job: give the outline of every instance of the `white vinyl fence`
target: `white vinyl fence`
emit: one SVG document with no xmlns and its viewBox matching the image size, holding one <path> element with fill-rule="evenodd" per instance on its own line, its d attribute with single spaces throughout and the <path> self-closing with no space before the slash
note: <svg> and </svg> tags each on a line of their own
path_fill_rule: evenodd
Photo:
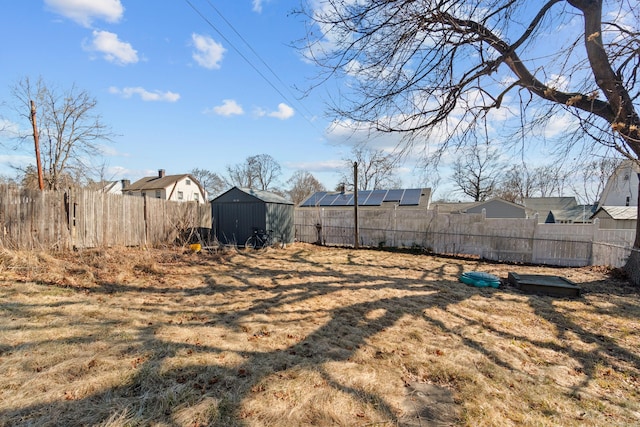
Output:
<svg viewBox="0 0 640 427">
<path fill-rule="evenodd" d="M 636 230 L 614 230 L 600 229 L 598 221 L 592 224 L 538 224 L 537 218 L 527 219 L 486 219 L 483 214 L 441 214 L 422 208 L 360 208 L 358 210 L 358 233 L 360 246 L 379 247 L 414 248 L 438 254 L 477 256 L 484 259 L 500 261 L 567 266 L 605 265 L 615 267 L 622 267 L 630 253 Z M 349 209 L 313 208 L 295 208 L 295 234 L 299 241 L 329 245 L 350 246 L 354 245 L 354 211 Z"/>
</svg>

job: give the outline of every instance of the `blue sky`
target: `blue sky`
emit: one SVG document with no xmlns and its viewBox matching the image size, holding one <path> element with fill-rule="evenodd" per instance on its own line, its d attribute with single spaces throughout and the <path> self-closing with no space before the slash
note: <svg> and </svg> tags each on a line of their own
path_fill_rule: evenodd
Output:
<svg viewBox="0 0 640 427">
<path fill-rule="evenodd" d="M 62 90 L 74 85 L 89 92 L 98 102 L 97 111 L 117 135 L 104 151 L 109 178 L 135 180 L 164 168 L 169 174 L 186 173 L 195 167 L 224 174 L 225 166 L 243 162 L 246 157 L 262 153 L 271 155 L 283 168 L 283 182 L 297 170 L 308 170 L 330 189 L 336 186 L 352 141 L 329 135 L 322 89 L 304 98 L 294 87 L 307 88 L 318 71 L 291 45 L 305 35 L 305 27 L 300 17 L 291 13 L 296 2 L 284 0 L 190 1 L 151 2 L 120 0 L 34 0 L 7 2 L 0 18 L 0 37 L 4 42 L 0 52 L 0 100 L 6 104 L 11 102 L 9 88 L 24 77 L 39 78 Z M 29 146 L 19 152 L 0 147 L 0 174 L 14 174 L 7 165 L 34 162 Z"/>
<path fill-rule="evenodd" d="M 136 180 L 164 168 L 168 174 L 185 173 L 197 168 L 224 174 L 226 166 L 241 163 L 249 156 L 269 153 L 282 167 L 281 187 L 286 188 L 286 180 L 298 170 L 309 171 L 329 189 L 336 188 L 341 174 L 349 170 L 344 159 L 349 158 L 354 144 L 367 140 L 372 148 L 391 150 L 398 142 L 397 136 L 384 135 L 374 138 L 364 132 L 354 135 L 349 129 L 330 126 L 326 103 L 343 83 L 330 81 L 301 98 L 302 92 L 294 88 L 308 89 L 320 72 L 292 45 L 305 36 L 306 29 L 302 17 L 291 12 L 300 2 L 287 0 L 178 0 L 163 2 L 120 0 L 25 0 L 6 2 L 0 17 L 0 37 L 4 42 L 0 51 L 0 106 L 5 107 L 12 102 L 9 88 L 25 76 L 35 80 L 42 77 L 46 83 L 64 91 L 74 85 L 88 92 L 98 100 L 97 112 L 116 135 L 104 149 L 105 178 Z M 0 174 L 13 175 L 10 165 L 35 164 L 31 143 L 17 151 L 11 150 L 6 134 L 0 137 Z M 540 43 L 545 49 L 564 46 L 560 34 L 568 41 L 581 27 L 580 19 L 573 19 L 561 30 L 540 34 Z M 552 155 L 533 135 L 518 159 L 532 166 L 549 163 Z M 408 162 L 398 172 L 402 186 L 412 188 L 431 184 Z M 550 138 L 566 129 L 572 121 L 568 114 L 560 114 L 551 118 L 539 132 Z M 453 197 L 450 175 L 445 169 L 456 153 L 449 153 L 434 197 Z M 499 129 L 516 117 L 508 111 L 517 111 L 517 107 L 494 111 L 491 116 L 492 128 Z M 2 108 L 2 128 L 23 130 L 29 123 L 20 123 Z M 548 74 L 556 86 L 563 88 L 571 80 L 567 76 Z"/>
</svg>

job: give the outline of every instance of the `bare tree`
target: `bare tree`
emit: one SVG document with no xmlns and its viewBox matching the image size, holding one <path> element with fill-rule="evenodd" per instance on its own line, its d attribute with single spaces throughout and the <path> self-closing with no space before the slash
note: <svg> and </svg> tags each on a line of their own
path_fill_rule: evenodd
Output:
<svg viewBox="0 0 640 427">
<path fill-rule="evenodd" d="M 595 159 L 585 164 L 576 165 L 576 178 L 571 186 L 573 190 L 578 196 L 584 204 L 596 204 L 608 180 L 613 174 L 617 167 L 621 164 L 623 160 L 619 158 L 603 158 Z"/>
<path fill-rule="evenodd" d="M 101 120 L 101 116 L 96 111 L 98 102 L 85 91 L 73 86 L 67 90 L 61 91 L 39 79 L 34 83 L 28 78 L 23 78 L 10 90 L 17 103 L 14 107 L 20 117 L 32 126 L 31 101 L 35 102 L 43 175 L 46 187 L 50 189 L 58 189 L 69 184 L 69 180 L 75 181 L 87 179 L 95 172 L 92 162 L 102 157 L 100 143 L 110 141 L 113 135 L 110 130 Z M 29 143 L 33 146 L 33 131 L 18 136 L 22 143 Z"/>
<path fill-rule="evenodd" d="M 205 190 L 210 200 L 214 198 L 225 190 L 226 184 L 224 180 L 221 176 L 214 172 L 205 169 L 193 168 L 190 173 L 193 177 L 197 179 L 200 184 Z"/>
<path fill-rule="evenodd" d="M 352 150 L 350 159 L 345 159 L 345 169 L 348 171 L 342 174 L 342 180 L 344 184 L 353 189 L 353 163 L 357 161 L 358 181 L 358 190 L 367 190 L 398 187 L 401 181 L 395 176 L 396 168 L 396 157 L 381 150 L 377 150 L 370 148 L 365 145 L 354 146 Z"/>
<path fill-rule="evenodd" d="M 633 2 L 593 0 L 549 0 L 538 3 L 522 0 L 372 0 L 357 2 L 338 0 L 325 0 L 315 10 L 304 10 L 312 23 L 305 48 L 310 58 L 333 75 L 354 76 L 347 88 L 352 92 L 338 98 L 342 104 L 332 107 L 336 115 L 353 123 L 367 124 L 378 130 L 407 134 L 409 144 L 441 137 L 443 151 L 450 143 L 464 143 L 464 136 L 473 131 L 477 122 L 512 99 L 519 101 L 515 108 L 522 121 L 521 133 L 525 138 L 533 128 L 543 126 L 554 115 L 564 113 L 573 116 L 579 125 L 566 128 L 574 134 L 557 142 L 557 148 L 567 151 L 576 143 L 588 148 L 600 144 L 617 150 L 625 157 L 636 160 L 640 159 L 640 118 L 638 114 L 639 80 L 640 9 Z M 635 283 L 640 284 L 640 220 L 633 249 L 626 268 Z M 543 37 L 545 31 L 566 42 L 550 44 Z M 579 19 L 583 26 L 573 33 L 571 24 Z"/>
<path fill-rule="evenodd" d="M 475 201 L 484 201 L 493 196 L 501 178 L 502 165 L 500 162 L 499 154 L 487 144 L 481 144 L 473 147 L 463 149 L 463 154 L 454 161 L 454 172 L 452 177 L 457 189 L 466 195 L 471 197 Z"/>
<path fill-rule="evenodd" d="M 324 185 L 319 182 L 312 174 L 307 171 L 296 171 L 288 181 L 290 188 L 287 193 L 292 202 L 297 205 L 305 200 L 311 195 L 319 191 L 325 191 Z"/>
<path fill-rule="evenodd" d="M 502 180 L 496 194 L 499 197 L 505 200 L 516 203 L 522 203 L 525 198 L 533 197 L 536 193 L 536 189 L 537 185 L 534 173 L 533 173 L 523 164 L 513 166 L 505 172 Z"/>
<path fill-rule="evenodd" d="M 563 196 L 569 174 L 559 165 L 547 165 L 535 168 L 533 172 L 534 176 L 533 178 L 540 197 L 544 197 Z"/>
<path fill-rule="evenodd" d="M 524 164 L 513 166 L 505 172 L 496 193 L 496 195 L 506 200 L 517 203 L 522 203 L 526 198 L 535 197 L 543 197 L 562 196 L 566 187 L 566 183 L 569 178 L 569 174 L 563 171 L 562 165 L 550 165 L 540 166 L 530 169 Z"/>
<path fill-rule="evenodd" d="M 274 158 L 267 154 L 259 154 L 247 158 L 245 162 L 227 167 L 227 180 L 230 185 L 241 187 L 256 188 L 254 189 L 276 191 L 277 180 L 281 174 L 281 166 Z"/>
</svg>

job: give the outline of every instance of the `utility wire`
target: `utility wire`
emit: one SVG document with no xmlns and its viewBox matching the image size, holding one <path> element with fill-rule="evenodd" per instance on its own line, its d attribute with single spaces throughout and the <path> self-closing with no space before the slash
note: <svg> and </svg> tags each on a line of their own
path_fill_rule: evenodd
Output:
<svg viewBox="0 0 640 427">
<path fill-rule="evenodd" d="M 290 104 L 297 104 L 303 108 L 308 113 L 312 115 L 299 101 L 293 102 L 270 80 L 265 76 L 263 72 L 256 67 L 251 60 L 238 49 L 206 16 L 189 0 L 185 0 L 186 3 L 234 50 L 235 50 L 246 63 L 258 73 L 258 75 L 282 97 Z M 258 58 L 285 88 L 287 86 L 272 69 L 240 34 L 212 3 L 208 0 L 209 4 L 222 18 Z M 317 129 L 315 125 L 305 114 L 301 115 L 315 128 Z"/>
<path fill-rule="evenodd" d="M 231 29 L 239 38 L 260 61 L 267 69 L 278 81 L 282 86 L 286 88 L 290 95 L 299 102 L 299 100 L 292 92 L 289 87 L 271 67 L 251 45 L 239 32 L 230 21 L 226 19 L 226 18 L 212 2 L 211 0 L 206 0 L 209 5 L 221 18 Z M 303 108 L 310 116 L 314 115 L 308 110 L 304 104 L 299 103 L 299 106 Z"/>
</svg>

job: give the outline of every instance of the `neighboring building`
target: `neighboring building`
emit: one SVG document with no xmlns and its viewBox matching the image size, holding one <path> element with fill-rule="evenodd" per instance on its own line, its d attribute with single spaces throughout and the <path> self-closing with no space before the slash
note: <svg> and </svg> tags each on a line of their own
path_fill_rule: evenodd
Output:
<svg viewBox="0 0 640 427">
<path fill-rule="evenodd" d="M 525 198 L 523 202 L 526 209 L 528 219 L 537 215 L 538 219 L 538 223 L 546 223 L 550 222 L 555 223 L 561 222 L 572 215 L 566 215 L 578 208 L 578 206 L 575 197 L 536 197 L 532 198 Z M 591 211 L 587 217 L 590 217 Z"/>
<path fill-rule="evenodd" d="M 591 217 L 592 220 L 597 219 L 599 220 L 599 229 L 636 229 L 637 221 L 637 206 L 601 206 Z"/>
<path fill-rule="evenodd" d="M 160 169 L 157 176 L 146 177 L 124 187 L 122 191 L 125 195 L 143 196 L 181 202 L 194 201 L 202 204 L 207 203 L 207 199 L 205 190 L 191 174 L 167 175 L 164 169 Z"/>
<path fill-rule="evenodd" d="M 499 198 L 495 198 L 482 202 L 476 202 L 462 211 L 462 213 L 480 213 L 485 212 L 485 218 L 526 218 L 525 207 Z"/>
<path fill-rule="evenodd" d="M 387 207 L 391 208 L 400 207 L 418 207 L 428 209 L 431 196 L 431 188 L 415 189 L 368 190 L 361 190 L 357 191 L 358 207 Z M 355 192 L 333 192 L 321 191 L 313 194 L 300 204 L 299 207 L 304 208 L 313 208 L 317 207 L 328 208 L 337 208 L 354 207 L 355 197 Z"/>
<path fill-rule="evenodd" d="M 224 244 L 244 245 L 245 241 L 252 235 L 255 228 L 270 232 L 272 236 L 285 243 L 291 243 L 294 239 L 294 206 L 292 202 L 279 195 L 265 191 L 247 188 L 233 187 L 211 201 L 213 228 L 217 240 Z"/>
<path fill-rule="evenodd" d="M 103 193 L 114 194 L 118 194 L 123 195 L 123 190 L 126 186 L 130 185 L 130 180 L 119 180 L 117 181 L 109 181 L 101 183 L 101 190 Z"/>
<path fill-rule="evenodd" d="M 467 208 L 474 206 L 478 202 L 434 202 L 430 204 L 430 209 L 438 213 L 442 214 L 455 213 L 459 214 L 465 212 Z"/>
<path fill-rule="evenodd" d="M 576 223 L 592 223 L 591 217 L 593 214 L 595 209 L 595 205 L 578 205 L 567 209 L 550 210 L 544 222 L 547 223 L 559 223 L 563 224 Z"/>
<path fill-rule="evenodd" d="M 608 180 L 599 201 L 598 207 L 611 206 L 629 206 L 638 207 L 638 192 L 639 184 L 640 164 L 636 161 L 626 160 L 621 163 Z"/>
</svg>

